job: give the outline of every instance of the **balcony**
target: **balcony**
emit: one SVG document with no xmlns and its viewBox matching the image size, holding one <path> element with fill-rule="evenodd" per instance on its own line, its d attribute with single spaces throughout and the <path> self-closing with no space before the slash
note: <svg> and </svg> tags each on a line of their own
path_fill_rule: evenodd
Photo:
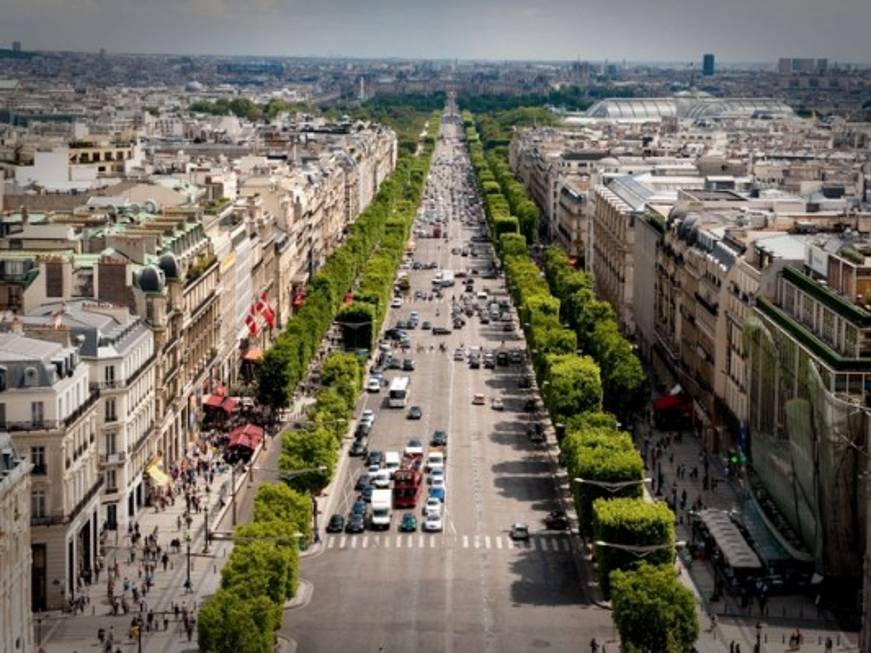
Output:
<svg viewBox="0 0 871 653">
<path fill-rule="evenodd" d="M 100 454 L 99 459 L 100 466 L 110 466 L 122 464 L 126 461 L 126 452 L 123 451 L 109 454 Z"/>
<path fill-rule="evenodd" d="M 110 381 L 92 382 L 89 385 L 92 390 L 121 389 L 135 382 L 141 375 L 152 363 L 156 358 L 156 353 L 153 353 L 127 380 L 118 379 Z"/>
</svg>

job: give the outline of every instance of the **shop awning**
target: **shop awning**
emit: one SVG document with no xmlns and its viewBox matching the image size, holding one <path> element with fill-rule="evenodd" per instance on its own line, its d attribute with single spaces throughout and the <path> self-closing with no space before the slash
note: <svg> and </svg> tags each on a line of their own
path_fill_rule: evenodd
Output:
<svg viewBox="0 0 871 653">
<path fill-rule="evenodd" d="M 204 400 L 204 406 L 212 408 L 217 408 L 221 406 L 225 399 L 222 395 L 216 394 L 207 396 Z"/>
<path fill-rule="evenodd" d="M 700 518 L 723 555 L 726 562 L 730 567 L 737 569 L 761 569 L 762 565 L 757 555 L 734 523 L 726 511 L 714 509 L 706 509 L 699 513 Z"/>
<path fill-rule="evenodd" d="M 259 348 L 251 348 L 243 355 L 243 360 L 249 362 L 261 362 L 263 355 L 263 351 Z"/>
<path fill-rule="evenodd" d="M 263 429 L 255 425 L 249 423 L 232 431 L 229 436 L 228 448 L 244 447 L 253 451 L 259 444 L 263 437 Z"/>
<path fill-rule="evenodd" d="M 661 412 L 678 408 L 684 404 L 684 398 L 678 394 L 670 394 L 659 397 L 653 404 L 653 408 L 654 412 Z"/>
<path fill-rule="evenodd" d="M 153 482 L 156 486 L 163 487 L 169 485 L 171 481 L 170 477 L 161 469 L 158 462 L 156 462 L 146 466 L 145 473 Z"/>
</svg>

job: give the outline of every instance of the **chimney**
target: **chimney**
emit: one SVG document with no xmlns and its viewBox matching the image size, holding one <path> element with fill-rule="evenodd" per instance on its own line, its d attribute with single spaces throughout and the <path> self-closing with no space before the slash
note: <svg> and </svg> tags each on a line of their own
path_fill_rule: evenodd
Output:
<svg viewBox="0 0 871 653">
<path fill-rule="evenodd" d="M 29 213 L 27 208 L 24 204 L 20 207 L 20 211 L 22 220 L 22 224 L 26 226 L 29 224 Z"/>
</svg>

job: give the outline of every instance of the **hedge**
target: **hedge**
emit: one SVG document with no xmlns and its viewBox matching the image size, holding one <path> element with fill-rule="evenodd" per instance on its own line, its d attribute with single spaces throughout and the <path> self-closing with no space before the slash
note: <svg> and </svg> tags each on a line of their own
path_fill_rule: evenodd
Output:
<svg viewBox="0 0 871 653">
<path fill-rule="evenodd" d="M 596 499 L 593 504 L 593 532 L 595 541 L 616 544 L 639 546 L 663 545 L 664 548 L 646 553 L 643 557 L 635 553 L 610 546 L 595 546 L 599 583 L 605 597 L 610 598 L 610 575 L 612 571 L 635 569 L 641 560 L 654 565 L 672 565 L 675 557 L 675 538 L 674 515 L 664 502 L 649 503 L 642 499 L 630 498 Z"/>
</svg>

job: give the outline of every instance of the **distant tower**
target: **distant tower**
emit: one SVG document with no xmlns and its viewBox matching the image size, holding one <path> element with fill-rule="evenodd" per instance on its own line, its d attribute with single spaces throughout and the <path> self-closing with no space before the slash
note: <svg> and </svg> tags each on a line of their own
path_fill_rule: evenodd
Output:
<svg viewBox="0 0 871 653">
<path fill-rule="evenodd" d="M 12 50 L 15 52 L 21 52 L 22 47 L 21 46 L 21 42 L 19 41 L 13 41 L 12 44 Z"/>
<path fill-rule="evenodd" d="M 101 58 L 105 58 L 106 54 L 106 52 L 105 48 L 100 48 L 99 51 L 99 55 Z"/>
<path fill-rule="evenodd" d="M 365 80 L 363 76 L 360 76 L 359 81 L 359 89 L 358 98 L 361 102 L 366 100 L 365 85 Z"/>
<path fill-rule="evenodd" d="M 703 61 L 702 72 L 704 76 L 710 76 L 714 75 L 715 69 L 715 59 L 714 54 L 703 54 Z"/>
</svg>

